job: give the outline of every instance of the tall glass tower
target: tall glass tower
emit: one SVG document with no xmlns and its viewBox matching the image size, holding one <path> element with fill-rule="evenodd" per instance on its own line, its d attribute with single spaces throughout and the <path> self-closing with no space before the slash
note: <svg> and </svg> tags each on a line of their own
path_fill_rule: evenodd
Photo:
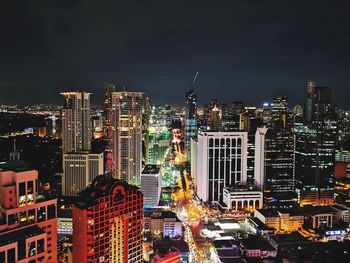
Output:
<svg viewBox="0 0 350 263">
<path fill-rule="evenodd" d="M 187 156 L 190 156 L 191 136 L 192 137 L 196 136 L 197 132 L 197 123 L 196 119 L 197 109 L 197 94 L 193 86 L 193 84 L 190 89 L 186 92 L 186 106 L 185 127 L 185 149 L 187 153 Z"/>
</svg>

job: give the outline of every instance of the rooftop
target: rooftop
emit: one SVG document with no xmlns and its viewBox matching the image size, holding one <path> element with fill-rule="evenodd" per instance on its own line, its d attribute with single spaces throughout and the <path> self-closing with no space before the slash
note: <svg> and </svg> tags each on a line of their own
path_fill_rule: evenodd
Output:
<svg viewBox="0 0 350 263">
<path fill-rule="evenodd" d="M 79 193 L 80 197 L 75 204 L 77 208 L 83 209 L 87 209 L 91 206 L 95 205 L 100 198 L 106 197 L 112 195 L 115 187 L 121 185 L 123 186 L 126 192 L 134 190 L 139 189 L 138 187 L 129 184 L 125 181 L 113 178 L 111 175 L 104 174 L 96 177 L 93 181 L 91 185 L 84 190 Z"/>
<path fill-rule="evenodd" d="M 247 185 L 236 185 L 227 187 L 223 188 L 225 189 L 229 192 L 243 192 L 254 191 L 258 191 L 258 189 L 253 187 L 245 186 Z"/>
<path fill-rule="evenodd" d="M 214 240 L 213 243 L 214 247 L 217 249 L 229 248 L 236 247 L 235 243 L 233 241 L 229 240 Z"/>
<path fill-rule="evenodd" d="M 265 230 L 273 230 L 273 228 L 270 228 L 268 227 L 262 222 L 257 218 L 253 217 L 250 217 L 249 220 L 251 222 L 260 230 L 264 231 Z"/>
<path fill-rule="evenodd" d="M 267 217 L 275 217 L 279 216 L 278 213 L 277 209 L 260 209 L 256 211 L 258 212 L 264 216 Z"/>
<path fill-rule="evenodd" d="M 159 174 L 161 167 L 161 165 L 149 164 L 145 166 L 141 174 Z"/>
<path fill-rule="evenodd" d="M 313 215 L 324 214 L 333 214 L 335 212 L 333 208 L 330 206 L 305 206 L 301 208 L 304 214 L 307 214 L 313 216 Z"/>
<path fill-rule="evenodd" d="M 145 218 L 146 217 L 150 217 L 154 219 L 158 219 L 171 218 L 176 218 L 176 221 L 180 221 L 177 217 L 177 216 L 174 212 L 170 211 L 156 211 L 158 212 L 146 213 L 148 212 L 144 213 Z"/>
<path fill-rule="evenodd" d="M 291 216 L 300 216 L 304 214 L 304 211 L 303 211 L 299 209 L 277 209 L 269 208 L 267 209 L 260 209 L 256 211 L 260 212 L 263 216 L 268 217 L 277 217 L 281 215 L 279 214 L 288 214 Z"/>
<path fill-rule="evenodd" d="M 9 171 L 20 172 L 29 170 L 28 166 L 27 165 L 24 161 L 20 160 L 11 160 L 1 163 L 0 164 L 0 171 Z"/>
<path fill-rule="evenodd" d="M 251 249 L 255 249 L 270 250 L 274 250 L 273 246 L 267 240 L 263 238 L 256 237 L 254 236 L 255 237 L 250 237 L 247 239 L 243 239 L 241 242 L 241 244 L 242 248 Z"/>
<path fill-rule="evenodd" d="M 350 209 L 348 208 L 344 205 L 334 204 L 336 205 L 331 206 L 334 208 L 338 210 L 344 211 L 348 211 Z"/>
<path fill-rule="evenodd" d="M 312 242 L 305 237 L 303 237 L 300 233 L 296 232 L 291 232 L 293 233 L 284 234 L 280 234 L 272 235 L 271 238 L 277 242 L 280 243 L 286 243 L 284 242 L 291 243 L 297 243 L 306 242 L 310 243 Z"/>
</svg>

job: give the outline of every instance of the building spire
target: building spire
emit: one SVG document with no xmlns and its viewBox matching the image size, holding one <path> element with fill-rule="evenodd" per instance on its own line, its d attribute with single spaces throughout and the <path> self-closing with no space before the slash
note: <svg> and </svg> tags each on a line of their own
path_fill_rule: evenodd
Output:
<svg viewBox="0 0 350 263">
<path fill-rule="evenodd" d="M 10 154 L 9 158 L 10 156 L 10 160 L 19 160 L 20 158 L 20 154 L 18 150 L 17 152 L 16 145 L 16 138 L 14 138 L 13 143 L 13 149 L 10 153 L 9 156 Z"/>
</svg>

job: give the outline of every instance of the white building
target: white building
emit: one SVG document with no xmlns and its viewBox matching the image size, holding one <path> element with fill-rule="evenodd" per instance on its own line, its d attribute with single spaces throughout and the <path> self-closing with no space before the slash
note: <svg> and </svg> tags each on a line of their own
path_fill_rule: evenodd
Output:
<svg viewBox="0 0 350 263">
<path fill-rule="evenodd" d="M 79 192 L 83 190 L 92 183 L 92 181 L 95 177 L 104 173 L 104 162 L 103 153 L 91 153 L 88 151 L 82 151 L 82 152 L 63 154 L 63 164 L 62 187 L 62 194 L 68 196 L 76 196 Z"/>
<path fill-rule="evenodd" d="M 197 194 L 203 201 L 218 202 L 223 200 L 223 189 L 226 187 L 233 186 L 237 184 L 246 184 L 247 176 L 247 132 L 222 132 L 200 131 L 199 130 L 197 142 L 192 142 L 193 149 L 192 156 L 192 172 L 195 171 L 194 177 L 196 184 Z"/>
<path fill-rule="evenodd" d="M 228 210 L 237 211 L 241 211 L 245 210 L 252 211 L 259 209 L 263 207 L 263 195 L 262 191 L 246 188 L 248 187 L 225 187 L 223 190 L 223 202 L 226 206 Z"/>
<path fill-rule="evenodd" d="M 182 223 L 177 217 L 175 213 L 171 211 L 156 211 L 149 213 L 145 213 L 145 231 L 149 231 L 151 233 L 152 237 L 157 239 L 161 239 L 165 237 L 175 238 L 183 236 L 182 227 Z"/>
<path fill-rule="evenodd" d="M 257 128 L 257 130 L 255 134 L 255 152 L 254 173 L 254 185 L 261 191 L 263 191 L 264 187 L 265 173 L 265 136 L 267 132 L 267 128 Z"/>
<path fill-rule="evenodd" d="M 146 165 L 141 174 L 141 192 L 143 193 L 144 197 L 144 205 L 157 206 L 159 202 L 161 193 L 162 180 L 161 167 L 160 165 Z"/>
</svg>

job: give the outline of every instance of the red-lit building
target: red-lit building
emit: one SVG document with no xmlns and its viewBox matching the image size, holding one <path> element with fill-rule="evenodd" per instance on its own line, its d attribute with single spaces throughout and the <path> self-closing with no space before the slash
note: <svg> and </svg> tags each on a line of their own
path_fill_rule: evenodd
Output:
<svg viewBox="0 0 350 263">
<path fill-rule="evenodd" d="M 142 246 L 143 238 L 143 195 L 136 186 L 130 185 L 124 181 L 115 179 L 110 176 L 104 175 L 100 175 L 95 178 L 91 186 L 80 193 L 81 199 L 75 205 L 73 209 L 73 263 L 84 263 L 88 262 L 95 263 L 110 263 L 139 263 L 143 262 Z"/>
<path fill-rule="evenodd" d="M 174 252 L 169 252 L 163 256 L 158 255 L 154 256 L 154 258 L 150 261 L 153 263 L 180 263 L 180 252 L 178 251 Z"/>
<path fill-rule="evenodd" d="M 28 170 L 23 162 L 19 159 L 19 155 L 14 155 L 15 151 L 12 154 L 12 160 L 4 164 L 0 164 L 0 262 L 14 263 L 15 262 L 27 262 L 31 263 L 36 262 L 57 262 L 57 218 L 56 214 L 57 206 L 57 199 L 47 199 L 38 194 L 38 172 L 35 170 Z"/>
</svg>

